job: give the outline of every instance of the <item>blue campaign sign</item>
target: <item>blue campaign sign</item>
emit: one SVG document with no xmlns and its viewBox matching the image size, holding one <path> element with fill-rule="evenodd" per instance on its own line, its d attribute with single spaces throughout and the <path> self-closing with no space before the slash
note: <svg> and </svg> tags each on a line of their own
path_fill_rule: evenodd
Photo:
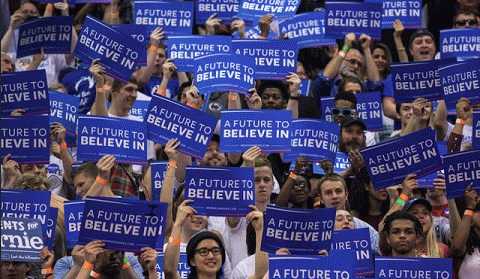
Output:
<svg viewBox="0 0 480 279">
<path fill-rule="evenodd" d="M 418 184 L 418 188 L 434 188 L 433 181 L 437 178 L 439 174 L 444 174 L 444 170 L 442 169 L 438 171 L 417 179 Z M 447 154 L 447 150 L 446 141 L 440 141 L 442 142 L 437 141 L 437 147 L 441 156 Z"/>
<path fill-rule="evenodd" d="M 480 37 L 480 29 L 476 28 L 463 28 L 459 29 L 457 28 L 455 29 L 446 29 L 440 30 L 440 52 L 442 58 L 469 57 L 468 58 L 480 56 L 480 41 L 476 40 Z"/>
<path fill-rule="evenodd" d="M 256 146 L 260 147 L 263 152 L 291 152 L 291 142 L 290 129 L 292 121 L 292 115 L 290 110 L 239 110 L 223 110 L 221 113 L 221 135 L 220 150 L 223 152 L 244 152 L 251 147 Z"/>
<path fill-rule="evenodd" d="M 293 162 L 299 156 L 305 156 L 310 161 L 315 162 L 319 162 L 324 159 L 328 159 L 332 162 L 335 161 L 336 154 L 338 150 L 338 143 L 340 131 L 340 126 L 334 123 L 324 121 L 315 119 L 296 119 L 292 121 L 291 132 L 291 151 L 289 154 L 285 154 L 284 160 L 288 161 L 289 159 Z"/>
<path fill-rule="evenodd" d="M 309 96 L 310 94 L 311 80 L 309 79 L 304 79 L 300 81 L 302 82 L 301 83 L 298 92 L 299 95 L 305 96 Z"/>
<path fill-rule="evenodd" d="M 171 35 L 191 35 L 194 21 L 193 15 L 194 15 L 194 2 L 164 1 L 135 1 L 134 18 L 135 24 L 147 25 L 147 31 L 149 35 L 156 27 L 161 27 L 165 33 L 167 37 Z"/>
<path fill-rule="evenodd" d="M 362 120 L 366 126 L 367 130 L 372 131 L 376 131 L 383 130 L 382 108 L 382 104 L 381 93 L 377 91 L 378 92 L 369 92 L 356 94 L 355 96 L 357 100 L 357 114 Z"/>
<path fill-rule="evenodd" d="M 418 98 L 424 98 L 429 101 L 438 100 L 443 98 L 442 89 L 442 85 L 440 77 L 439 68 L 454 62 L 454 59 L 444 59 L 442 60 L 434 60 L 418 62 L 402 63 L 396 63 L 391 65 L 391 71 L 395 102 L 400 103 L 411 103 Z"/>
<path fill-rule="evenodd" d="M 81 223 L 83 216 L 85 201 L 64 201 L 64 213 L 66 236 L 66 248 L 72 249 L 77 243 L 81 227 Z"/>
<path fill-rule="evenodd" d="M 1 74 L 1 116 L 7 116 L 16 109 L 24 109 L 25 111 L 24 115 L 41 114 L 48 113 L 50 108 L 49 109 L 48 87 L 45 70 L 36 70 L 32 71 L 26 71 L 6 73 Z"/>
<path fill-rule="evenodd" d="M 150 35 L 147 31 L 147 25 L 127 24 L 114 24 L 109 26 L 113 28 L 113 29 L 125 34 L 129 35 L 137 40 L 142 43 L 143 51 L 138 50 L 139 58 L 136 66 L 147 66 L 147 47 L 150 39 Z"/>
<path fill-rule="evenodd" d="M 152 200 L 155 201 L 159 201 L 163 182 L 164 180 L 166 170 L 168 165 L 168 161 L 154 161 L 150 163 L 151 171 L 151 180 L 152 196 Z"/>
<path fill-rule="evenodd" d="M 246 33 L 246 39 L 259 39 L 259 38 L 261 34 L 261 30 L 259 26 L 257 25 L 254 26 L 248 25 L 246 27 L 245 25 Z M 270 29 L 268 36 L 267 34 L 267 39 L 273 39 L 278 36 L 277 35 L 274 31 Z M 233 38 L 236 39 L 241 39 L 237 31 L 235 31 L 232 35 Z"/>
<path fill-rule="evenodd" d="M 139 97 L 138 97 L 129 113 L 131 115 L 138 117 L 143 120 L 148 110 L 149 105 L 150 103 L 151 97 L 145 96 L 144 95 L 143 99 L 139 99 Z M 137 95 L 139 95 L 138 92 Z"/>
<path fill-rule="evenodd" d="M 44 246 L 42 231 L 42 228 L 39 220 L 23 218 L 17 218 L 1 217 L 1 230 L 2 234 L 1 249 L 2 250 L 1 257 L 1 261 L 24 262 L 44 262 L 40 258 L 40 253 Z"/>
<path fill-rule="evenodd" d="M 195 1 L 195 24 L 204 24 L 207 20 L 212 14 L 216 13 L 215 18 L 222 20 L 222 24 L 230 24 L 234 20 L 234 16 L 238 13 L 240 0 L 203 0 L 199 1 Z"/>
<path fill-rule="evenodd" d="M 324 10 L 319 12 L 312 12 L 300 14 L 289 20 L 283 21 L 279 25 L 280 34 L 285 34 L 290 39 L 297 39 L 297 45 L 298 49 L 322 46 L 331 46 L 336 44 L 336 39 L 325 38 L 325 14 Z"/>
<path fill-rule="evenodd" d="M 348 154 L 339 151 L 339 152 L 336 153 L 336 155 L 333 172 L 337 174 L 338 174 L 347 169 L 350 165 L 349 157 Z M 324 170 L 321 168 L 320 163 L 314 163 L 313 166 L 313 172 L 316 174 L 325 174 Z"/>
<path fill-rule="evenodd" d="M 242 19 L 246 21 L 256 22 L 266 14 L 274 14 L 276 19 L 286 18 L 290 18 L 295 15 L 299 5 L 301 1 L 296 0 L 288 1 L 269 1 L 247 0 L 241 0 L 239 10 L 236 17 Z"/>
<path fill-rule="evenodd" d="M 11 159 L 18 162 L 20 164 L 45 164 L 49 163 L 50 157 L 50 128 L 48 124 L 48 115 L 36 115 L 32 116 L 6 117 L 1 119 L 2 126 L 0 135 L 0 159 L 2 160 L 6 155 L 11 154 Z"/>
<path fill-rule="evenodd" d="M 190 268 L 188 264 L 187 254 L 183 252 L 180 252 L 180 253 L 177 270 L 179 275 L 181 279 L 187 279 L 189 274 L 190 274 Z M 164 270 L 164 254 L 163 252 L 159 252 L 158 254 L 156 266 L 157 276 L 162 279 L 166 277 L 165 276 L 163 272 Z"/>
<path fill-rule="evenodd" d="M 90 161 L 97 161 L 105 155 L 109 154 L 114 156 L 117 163 L 130 164 L 147 165 L 147 160 L 146 127 L 145 123 L 137 121 L 111 117 L 106 117 L 86 115 L 80 115 L 78 118 L 78 131 L 77 154 L 77 160 Z"/>
<path fill-rule="evenodd" d="M 435 131 L 428 127 L 416 132 L 372 146 L 359 149 L 362 155 L 373 185 L 376 190 L 399 184 L 400 184 L 408 174 L 416 174 L 417 178 L 422 177 L 439 170 L 443 168 L 441 156 L 438 150 L 435 138 Z"/>
<path fill-rule="evenodd" d="M 328 256 L 293 256 L 269 255 L 269 270 L 270 278 L 286 279 L 297 278 L 329 278 L 333 279 L 348 278 L 355 278 L 355 254 L 351 251 L 336 251 L 335 253 Z"/>
<path fill-rule="evenodd" d="M 52 125 L 55 121 L 63 125 L 67 131 L 66 136 L 66 143 L 71 146 L 76 145 L 76 136 L 77 122 L 79 103 L 79 98 L 68 94 L 55 91 L 49 90 L 50 113 L 49 120 L 49 124 Z"/>
<path fill-rule="evenodd" d="M 254 77 L 256 68 L 254 58 L 232 53 L 218 53 L 199 57 L 194 59 L 194 75 L 195 85 L 201 94 L 207 94 L 213 92 L 236 92 L 247 96 L 251 96 L 249 89 L 254 88 Z"/>
<path fill-rule="evenodd" d="M 46 235 L 48 219 L 50 214 L 50 203 L 51 191 L 18 190 L 1 190 L 1 205 L 2 219 L 6 217 L 13 218 L 23 218 L 40 220 L 41 225 L 42 235 Z"/>
<path fill-rule="evenodd" d="M 274 253 L 281 248 L 287 248 L 291 254 L 316 255 L 322 250 L 330 251 L 336 208 L 327 208 L 308 210 L 285 208 L 268 205 L 265 217 L 264 227 L 262 239 L 261 250 L 270 253 Z"/>
<path fill-rule="evenodd" d="M 332 236 L 331 251 L 336 250 L 351 250 L 355 251 L 356 260 L 355 271 L 355 275 L 357 278 L 366 276 L 373 275 L 375 270 L 374 267 L 374 259 L 372 251 L 371 244 L 370 234 L 368 228 L 359 228 L 361 229 L 346 230 L 334 231 Z"/>
<path fill-rule="evenodd" d="M 344 2 L 329 1 L 325 2 L 326 14 L 325 37 L 340 39 L 344 39 L 345 35 L 353 32 L 357 37 L 364 33 L 372 38 L 372 40 L 381 40 L 381 34 L 382 8 L 382 3 L 362 2 Z"/>
<path fill-rule="evenodd" d="M 165 203 L 128 199 L 106 198 L 95 197 L 97 198 L 86 197 L 85 204 L 78 244 L 84 245 L 94 240 L 101 239 L 105 245 L 104 249 L 109 249 L 119 251 L 136 252 L 140 252 L 141 248 L 146 247 L 155 248 L 158 240 L 162 248 L 164 235 L 167 210 L 167 204 Z"/>
<path fill-rule="evenodd" d="M 75 3 L 78 4 L 92 3 L 105 4 L 110 3 L 113 1 L 111 0 L 75 0 Z"/>
<path fill-rule="evenodd" d="M 480 83 L 479 81 L 480 75 L 479 71 L 480 59 L 477 58 L 461 62 L 454 63 L 440 68 L 439 70 L 445 103 L 448 109 L 455 109 L 456 104 L 461 97 L 469 98 L 471 105 L 480 104 L 480 94 L 478 94 L 480 87 Z"/>
<path fill-rule="evenodd" d="M 31 0 L 35 2 L 46 3 L 55 3 L 60 1 L 58 0 Z M 70 8 L 74 8 L 76 2 L 81 1 L 79 0 L 67 0 L 67 4 L 68 3 Z M 84 1 L 86 0 L 82 0 Z M 110 1 L 112 0 L 108 0 Z"/>
<path fill-rule="evenodd" d="M 153 141 L 165 145 L 171 138 L 177 138 L 181 143 L 177 150 L 185 154 L 199 159 L 203 158 L 217 123 L 217 118 L 209 114 L 185 105 L 155 93 L 152 97 L 148 111 L 144 120 L 147 126 L 147 138 Z"/>
<path fill-rule="evenodd" d="M 468 151 L 450 153 L 443 156 L 444 168 L 446 184 L 447 197 L 448 199 L 455 198 L 460 198 L 464 196 L 465 190 L 470 183 L 473 183 L 472 190 L 476 190 L 480 194 L 480 150 L 470 150 Z"/>
<path fill-rule="evenodd" d="M 422 28 L 422 0 L 400 1 L 402 0 L 368 0 L 365 2 L 372 2 L 383 3 L 382 10 L 382 29 L 392 29 L 393 22 L 398 19 L 402 21 L 403 24 L 406 29 L 418 29 Z"/>
<path fill-rule="evenodd" d="M 480 149 L 480 111 L 474 111 L 473 114 L 472 136 L 472 148 L 475 149 Z"/>
<path fill-rule="evenodd" d="M 327 121 L 329 122 L 333 122 L 333 117 L 332 110 L 334 107 L 334 98 L 336 97 L 323 97 L 325 98 L 321 98 L 321 103 L 322 119 Z"/>
<path fill-rule="evenodd" d="M 185 181 L 185 199 L 190 199 L 194 201 L 190 205 L 197 211 L 198 215 L 213 216 L 222 216 L 233 217 L 246 216 L 251 210 L 248 205 L 254 205 L 254 177 L 253 168 L 215 167 L 187 167 Z"/>
<path fill-rule="evenodd" d="M 169 58 L 173 58 L 178 72 L 195 72 L 195 64 L 194 59 L 210 54 L 217 53 L 229 53 L 231 50 L 231 37 L 225 36 L 204 36 L 197 35 L 193 36 L 170 36 L 168 39 L 168 52 Z M 197 81 L 195 78 L 195 84 Z"/>
<path fill-rule="evenodd" d="M 139 53 L 145 45 L 134 39 L 129 35 L 118 31 L 87 14 L 87 17 L 82 27 L 75 49 L 74 54 L 77 58 L 81 59 L 84 65 L 89 65 L 95 59 L 100 58 L 99 64 L 105 67 L 105 74 L 126 83 L 131 76 L 141 57 Z"/>
<path fill-rule="evenodd" d="M 375 274 L 376 278 L 395 279 L 428 278 L 453 278 L 453 263 L 451 258 L 414 258 L 392 257 L 375 257 Z"/>
<path fill-rule="evenodd" d="M 46 233 L 44 236 L 44 246 L 48 246 L 49 250 L 53 250 L 54 237 L 55 233 L 56 226 L 58 213 L 58 208 L 50 207 L 50 212 L 49 216 L 47 220 L 47 228 Z"/>
<path fill-rule="evenodd" d="M 38 53 L 42 47 L 45 54 L 57 53 L 60 54 L 71 54 L 71 49 L 73 16 L 57 16 L 53 17 L 43 17 L 27 21 L 21 25 L 19 31 L 17 55 L 18 58 Z"/>
<path fill-rule="evenodd" d="M 235 53 L 255 58 L 256 71 L 255 75 L 255 79 L 276 80 L 285 80 L 289 72 L 296 72 L 297 54 L 298 53 L 296 41 L 292 40 L 232 40 L 232 46 Z"/>
</svg>

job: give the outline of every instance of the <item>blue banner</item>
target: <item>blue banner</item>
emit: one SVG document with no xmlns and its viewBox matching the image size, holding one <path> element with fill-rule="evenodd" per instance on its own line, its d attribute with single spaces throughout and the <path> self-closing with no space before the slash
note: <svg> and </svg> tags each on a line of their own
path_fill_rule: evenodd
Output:
<svg viewBox="0 0 480 279">
<path fill-rule="evenodd" d="M 269 1 L 247 0 L 242 0 L 240 3 L 239 10 L 236 17 L 244 20 L 245 21 L 249 21 L 256 22 L 265 15 L 270 14 L 274 14 L 276 19 L 289 18 L 293 17 L 296 13 L 301 1 L 300 0 L 282 1 Z"/>
<path fill-rule="evenodd" d="M 152 201 L 159 201 L 163 182 L 164 180 L 166 169 L 167 169 L 168 161 L 152 161 L 150 165 L 151 169 L 151 179 L 152 197 Z"/>
<path fill-rule="evenodd" d="M 438 171 L 417 179 L 418 184 L 418 188 L 434 188 L 434 179 L 438 178 L 439 173 L 440 174 L 444 174 L 444 170 L 442 169 Z M 437 147 L 441 156 L 447 154 L 447 149 L 446 142 L 444 141 L 440 141 L 442 142 L 437 141 Z"/>
<path fill-rule="evenodd" d="M 332 236 L 331 251 L 336 250 L 351 250 L 355 251 L 356 260 L 355 271 L 355 278 L 363 277 L 373 275 L 375 271 L 374 266 L 374 259 L 372 251 L 371 244 L 370 234 L 368 228 L 361 228 L 359 229 L 334 231 Z"/>
<path fill-rule="evenodd" d="M 188 262 L 186 253 L 180 251 L 180 255 L 178 263 L 177 271 L 181 279 L 187 279 L 190 272 L 190 267 L 188 266 Z M 158 254 L 156 266 L 157 276 L 162 279 L 166 277 L 165 276 L 163 272 L 164 268 L 164 254 L 163 252 L 159 252 Z"/>
<path fill-rule="evenodd" d="M 480 56 L 480 29 L 476 28 L 457 28 L 453 29 L 448 29 L 440 30 L 440 52 L 442 58 L 449 58 L 462 57 L 469 58 L 476 57 Z"/>
<path fill-rule="evenodd" d="M 378 131 L 383 130 L 383 125 L 382 112 L 383 110 L 382 105 L 381 92 L 367 92 L 365 93 L 354 94 L 357 100 L 357 114 L 362 120 L 366 126 L 367 130 L 372 131 Z"/>
<path fill-rule="evenodd" d="M 24 262 L 44 262 L 40 258 L 40 253 L 44 246 L 41 224 L 40 224 L 39 220 L 22 218 L 15 218 L 1 217 L 1 233 L 2 238 L 1 243 L 1 261 Z"/>
<path fill-rule="evenodd" d="M 43 236 L 46 235 L 48 219 L 50 214 L 50 205 L 51 191 L 19 190 L 1 190 L 1 205 L 2 219 L 6 217 L 13 218 L 18 218 L 35 219 L 40 221 Z"/>
<path fill-rule="evenodd" d="M 328 256 L 295 256 L 269 255 L 269 270 L 270 278 L 286 279 L 297 278 L 330 278 L 328 279 L 354 278 L 355 270 L 355 254 L 351 251 L 335 251 L 335 253 Z"/>
<path fill-rule="evenodd" d="M 170 139 L 177 138 L 181 143 L 177 150 L 185 154 L 199 159 L 203 158 L 217 123 L 216 117 L 196 109 L 192 108 L 173 100 L 167 98 L 158 94 L 153 94 L 148 111 L 144 120 L 147 126 L 147 138 L 155 142 L 165 145 Z"/>
<path fill-rule="evenodd" d="M 290 39 L 297 39 L 297 45 L 298 49 L 322 46 L 331 46 L 336 44 L 336 39 L 325 38 L 325 14 L 324 10 L 319 12 L 311 12 L 297 15 L 292 19 L 281 22 L 279 25 L 280 34 L 285 34 Z"/>
<path fill-rule="evenodd" d="M 194 202 L 190 204 L 196 210 L 198 215 L 211 216 L 222 216 L 233 217 L 246 216 L 251 210 L 248 205 L 254 205 L 254 175 L 253 168 L 215 167 L 191 167 L 187 166 L 185 181 L 185 199 L 192 199 Z"/>
<path fill-rule="evenodd" d="M 34 116 L 5 117 L 1 119 L 0 148 L 0 159 L 2 160 L 6 155 L 10 154 L 12 155 L 10 159 L 16 161 L 20 164 L 45 164 L 49 163 L 50 157 L 50 128 L 48 124 L 48 115 L 38 115 Z"/>
<path fill-rule="evenodd" d="M 81 223 L 83 216 L 85 201 L 64 201 L 64 217 L 65 221 L 66 241 L 66 247 L 71 250 L 77 243 L 81 227 Z"/>
<path fill-rule="evenodd" d="M 1 116 L 8 116 L 16 109 L 24 109 L 25 111 L 24 115 L 41 114 L 48 113 L 50 109 L 49 107 L 48 88 L 45 70 L 36 70 L 32 71 L 26 71 L 6 73 L 1 74 Z"/>
<path fill-rule="evenodd" d="M 202 0 L 198 1 L 195 1 L 195 24 L 204 24 L 207 20 L 212 14 L 216 13 L 215 18 L 222 20 L 222 24 L 230 24 L 234 20 L 234 16 L 238 13 L 240 0 Z"/>
<path fill-rule="evenodd" d="M 383 3 L 382 12 L 382 29 L 393 29 L 393 24 L 395 20 L 400 19 L 406 29 L 418 29 L 422 28 L 422 0 L 400 1 L 402 0 L 368 0 L 365 2 L 370 2 Z"/>
<path fill-rule="evenodd" d="M 117 163 L 147 165 L 147 154 L 146 127 L 145 123 L 137 121 L 111 117 L 106 117 L 86 115 L 80 115 L 78 118 L 78 132 L 77 155 L 77 160 L 86 161 L 97 161 L 105 155 L 109 154 L 114 156 Z"/>
<path fill-rule="evenodd" d="M 72 34 L 73 16 L 55 16 L 53 17 L 42 17 L 24 22 L 20 27 L 17 45 L 17 58 L 23 57 L 39 53 L 42 47 L 45 54 L 70 54 L 72 45 Z"/>
<path fill-rule="evenodd" d="M 454 63 L 450 65 L 439 68 L 439 74 L 440 74 L 445 103 L 448 109 L 455 109 L 456 104 L 461 97 L 469 98 L 471 105 L 480 104 L 480 94 L 478 93 L 480 89 L 480 83 L 479 81 L 480 75 L 479 71 L 480 59 L 477 58 L 461 62 Z"/>
<path fill-rule="evenodd" d="M 236 109 L 234 110 L 223 110 L 221 113 L 221 135 L 220 150 L 223 152 L 244 152 L 251 147 L 256 146 L 260 147 L 263 152 L 291 152 L 291 141 L 290 132 L 292 120 L 292 113 L 288 110 L 246 110 Z"/>
<path fill-rule="evenodd" d="M 309 96 L 310 94 L 311 80 L 309 79 L 302 79 L 301 82 L 298 92 L 299 95 L 305 96 Z"/>
<path fill-rule="evenodd" d="M 324 159 L 327 159 L 334 163 L 338 148 L 338 143 L 340 131 L 340 126 L 334 123 L 324 121 L 315 119 L 296 119 L 292 121 L 291 132 L 291 146 L 292 148 L 290 153 L 284 155 L 284 160 L 294 162 L 298 156 L 305 156 L 310 162 L 319 162 Z"/>
<path fill-rule="evenodd" d="M 259 26 L 258 25 L 252 26 L 251 25 L 247 25 L 246 27 L 245 25 L 246 33 L 246 39 L 259 39 L 259 38 L 261 34 L 261 30 Z M 277 37 L 277 35 L 271 28 L 268 35 L 267 34 L 267 39 L 273 39 Z M 241 39 L 237 31 L 231 34 L 234 39 Z"/>
<path fill-rule="evenodd" d="M 473 111 L 473 116 L 472 135 L 472 149 L 480 149 L 480 111 Z"/>
<path fill-rule="evenodd" d="M 403 181 L 408 174 L 415 174 L 417 178 L 422 177 L 439 170 L 443 168 L 441 156 L 438 150 L 435 138 L 435 131 L 428 127 L 416 132 L 372 146 L 359 149 L 362 155 L 373 185 L 376 190 L 399 184 Z"/>
<path fill-rule="evenodd" d="M 55 91 L 49 90 L 50 114 L 49 121 L 49 125 L 53 125 L 54 122 L 57 122 L 63 125 L 66 130 L 66 137 L 65 142 L 70 146 L 76 145 L 76 136 L 77 122 L 79 103 L 79 98 L 68 94 Z"/>
<path fill-rule="evenodd" d="M 334 107 L 334 101 L 335 97 L 323 97 L 325 98 L 321 98 L 321 105 L 322 119 L 329 122 L 333 122 L 333 117 L 332 110 Z"/>
<path fill-rule="evenodd" d="M 381 40 L 381 34 L 382 8 L 382 3 L 362 2 L 344 2 L 328 1 L 325 4 L 326 14 L 325 36 L 329 38 L 344 39 L 345 35 L 353 32 L 358 37 L 362 34 L 369 35 L 374 40 Z"/>
<path fill-rule="evenodd" d="M 135 1 L 134 18 L 135 24 L 147 25 L 147 33 L 149 34 L 154 31 L 154 28 L 161 27 L 165 33 L 167 37 L 171 35 L 191 35 L 194 22 L 194 2 L 163 1 Z"/>
<path fill-rule="evenodd" d="M 193 36 L 171 36 L 168 40 L 168 56 L 173 59 L 178 72 L 195 72 L 195 64 L 194 59 L 210 54 L 219 53 L 229 53 L 231 50 L 231 37 L 225 36 L 204 36 L 197 35 Z M 197 81 L 195 78 L 195 84 Z"/>
<path fill-rule="evenodd" d="M 47 220 L 47 228 L 46 233 L 44 236 L 44 246 L 48 246 L 49 250 L 53 250 L 54 238 L 57 220 L 58 212 L 58 208 L 50 207 L 50 212 L 49 216 Z"/>
<path fill-rule="evenodd" d="M 251 96 L 249 89 L 254 88 L 254 78 L 256 66 L 253 58 L 233 53 L 217 53 L 196 58 L 194 62 L 195 64 L 194 75 L 195 85 L 198 89 L 200 93 L 205 94 L 213 92 L 236 92 L 247 96 Z"/>
<path fill-rule="evenodd" d="M 274 80 L 285 80 L 289 72 L 296 72 L 297 56 L 298 52 L 296 42 L 295 40 L 232 40 L 232 46 L 236 54 L 240 54 L 255 58 L 256 71 L 255 74 L 255 79 Z"/>
<path fill-rule="evenodd" d="M 161 243 L 160 247 L 163 247 L 163 242 L 165 227 L 165 220 L 167 213 L 167 203 L 151 202 L 129 199 L 105 198 L 96 197 L 96 198 L 86 197 L 84 211 L 79 237 L 78 244 L 84 245 L 94 240 L 101 239 L 105 245 L 103 248 L 119 251 L 136 252 L 140 252 L 141 248 L 146 247 L 155 248 L 157 243 Z"/>
<path fill-rule="evenodd" d="M 376 278 L 395 279 L 427 278 L 432 278 L 442 279 L 444 278 L 453 279 L 453 264 L 451 258 L 413 258 L 391 257 L 375 257 L 375 274 Z"/>
<path fill-rule="evenodd" d="M 347 169 L 350 165 L 349 157 L 348 154 L 339 151 L 339 152 L 336 153 L 336 156 L 333 171 L 336 175 Z M 313 166 L 313 172 L 316 174 L 325 174 L 324 170 L 321 168 L 320 163 L 314 163 Z"/>
<path fill-rule="evenodd" d="M 54 53 L 67 54 L 71 53 L 72 28 L 73 16 L 56 16 L 54 17 L 42 17 L 26 21 L 22 23 L 19 29 L 19 34 L 17 44 L 18 48 L 17 53 L 18 58 L 39 53 L 41 48 L 43 48 L 45 54 Z"/>
<path fill-rule="evenodd" d="M 94 3 L 103 4 L 107 4 L 112 2 L 112 0 L 75 0 L 76 5 L 77 4 Z"/>
<path fill-rule="evenodd" d="M 58 0 L 32 0 L 33 2 L 48 3 L 55 3 L 60 1 Z M 70 8 L 74 8 L 75 7 L 75 3 L 81 0 L 67 0 L 67 4 L 68 3 Z M 87 0 L 82 0 L 85 1 Z M 110 1 L 112 0 L 108 0 Z"/>
<path fill-rule="evenodd" d="M 118 31 L 89 15 L 88 14 L 82 28 L 75 49 L 74 54 L 77 58 L 81 59 L 84 65 L 89 65 L 95 58 L 101 58 L 99 64 L 105 67 L 105 74 L 123 82 L 127 83 L 141 58 L 139 51 L 144 50 L 144 45 L 137 40 L 133 39 L 130 35 L 125 34 Z"/>
<path fill-rule="evenodd" d="M 285 208 L 268 205 L 265 217 L 264 227 L 262 239 L 261 250 L 270 253 L 274 253 L 281 248 L 287 248 L 291 254 L 317 255 L 322 250 L 330 251 L 336 208 L 327 208 L 308 210 Z"/>
<path fill-rule="evenodd" d="M 150 35 L 147 31 L 147 25 L 125 24 L 114 24 L 109 26 L 121 33 L 127 34 L 136 39 L 142 44 L 142 50 L 138 50 L 139 58 L 136 66 L 147 66 L 147 47 L 150 39 Z"/>
<path fill-rule="evenodd" d="M 400 103 L 411 103 L 418 98 L 424 98 L 429 101 L 438 100 L 443 98 L 442 89 L 442 83 L 440 77 L 439 68 L 454 62 L 454 59 L 444 59 L 442 60 L 435 60 L 405 63 L 396 63 L 391 65 L 391 73 L 392 77 L 395 102 Z"/>
<path fill-rule="evenodd" d="M 471 150 L 467 151 L 450 153 L 443 156 L 444 168 L 446 184 L 447 199 L 457 198 L 461 198 L 465 195 L 465 190 L 470 183 L 473 183 L 472 190 L 476 190 L 480 194 L 480 150 Z"/>
</svg>

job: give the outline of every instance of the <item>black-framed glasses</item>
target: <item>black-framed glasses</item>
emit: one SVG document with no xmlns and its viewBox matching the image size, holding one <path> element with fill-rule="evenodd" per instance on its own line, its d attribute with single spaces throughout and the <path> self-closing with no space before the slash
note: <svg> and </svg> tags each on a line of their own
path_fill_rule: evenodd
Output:
<svg viewBox="0 0 480 279">
<path fill-rule="evenodd" d="M 344 115 L 345 116 L 351 115 L 357 111 L 350 109 L 341 109 L 335 108 L 333 109 L 332 110 L 333 115 L 339 115 L 340 113 Z"/>
<path fill-rule="evenodd" d="M 359 61 L 352 59 L 348 59 L 350 60 L 344 60 L 347 61 L 349 63 L 353 65 L 356 65 L 354 64 L 358 65 L 359 68 L 362 68 L 363 64 L 361 61 Z"/>
<path fill-rule="evenodd" d="M 470 19 L 468 20 L 463 20 L 455 21 L 455 25 L 461 27 L 466 26 L 467 22 L 469 25 L 470 26 L 476 26 L 478 23 L 479 22 L 475 19 Z"/>
<path fill-rule="evenodd" d="M 195 253 L 199 253 L 198 254 L 203 257 L 207 256 L 211 251 L 212 255 L 217 256 L 221 254 L 221 248 L 219 247 L 214 247 L 212 248 L 200 248 L 196 250 L 195 249 Z"/>
</svg>

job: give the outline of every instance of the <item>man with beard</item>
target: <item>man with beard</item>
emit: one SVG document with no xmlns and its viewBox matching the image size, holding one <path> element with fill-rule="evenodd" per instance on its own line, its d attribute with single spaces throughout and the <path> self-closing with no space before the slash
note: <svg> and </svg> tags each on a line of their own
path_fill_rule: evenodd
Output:
<svg viewBox="0 0 480 279">
<path fill-rule="evenodd" d="M 339 151 L 343 152 L 348 154 L 351 151 L 357 151 L 361 148 L 366 146 L 365 140 L 364 131 L 366 127 L 362 120 L 357 116 L 352 114 L 347 116 L 342 120 L 341 125 L 341 129 L 339 143 Z"/>
<path fill-rule="evenodd" d="M 338 86 L 341 79 L 347 76 L 351 76 L 361 80 L 368 79 L 363 84 L 364 91 L 379 91 L 383 89 L 383 82 L 380 77 L 377 67 L 372 57 L 370 46 L 371 39 L 370 36 L 363 34 L 356 40 L 355 34 L 350 33 L 345 36 L 344 47 L 332 58 L 323 71 L 319 72 L 314 82 L 312 89 L 314 94 L 317 98 L 318 107 L 321 107 L 319 101 L 321 96 L 335 96 L 338 91 Z"/>
</svg>

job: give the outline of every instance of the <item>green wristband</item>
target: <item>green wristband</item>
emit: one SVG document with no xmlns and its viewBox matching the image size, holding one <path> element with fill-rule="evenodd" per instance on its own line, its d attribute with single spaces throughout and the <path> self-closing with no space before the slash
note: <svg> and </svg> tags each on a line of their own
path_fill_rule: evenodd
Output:
<svg viewBox="0 0 480 279">
<path fill-rule="evenodd" d="M 395 203 L 399 204 L 403 206 L 405 205 L 405 201 L 399 198 L 398 198 Z"/>
<path fill-rule="evenodd" d="M 342 49 L 343 51 L 348 52 L 349 51 L 349 47 L 345 45 L 342 47 Z"/>
</svg>

